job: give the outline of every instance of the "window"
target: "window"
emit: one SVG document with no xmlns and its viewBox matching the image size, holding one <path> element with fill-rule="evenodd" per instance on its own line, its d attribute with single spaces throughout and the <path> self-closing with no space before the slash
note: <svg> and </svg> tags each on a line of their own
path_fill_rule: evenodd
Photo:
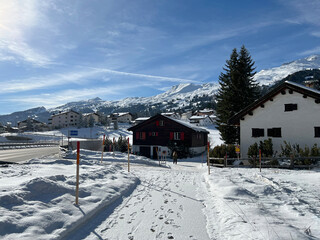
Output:
<svg viewBox="0 0 320 240">
<path fill-rule="evenodd" d="M 184 140 L 184 132 L 170 132 L 170 140 Z"/>
<path fill-rule="evenodd" d="M 264 137 L 264 129 L 254 128 L 252 128 L 252 137 Z"/>
<path fill-rule="evenodd" d="M 138 139 L 145 140 L 146 138 L 146 132 L 136 132 L 136 139 Z"/>
<path fill-rule="evenodd" d="M 174 132 L 174 140 L 180 140 L 181 138 L 181 133 L 179 132 Z"/>
<path fill-rule="evenodd" d="M 163 120 L 160 120 L 156 121 L 156 126 L 164 126 L 164 121 Z"/>
<path fill-rule="evenodd" d="M 285 111 L 284 109 L 285 112 L 297 110 L 297 104 L 285 104 Z"/>
<path fill-rule="evenodd" d="M 152 136 L 158 136 L 158 132 L 152 132 Z"/>
<path fill-rule="evenodd" d="M 320 127 L 314 127 L 315 137 L 320 138 Z"/>
<path fill-rule="evenodd" d="M 270 137 L 282 137 L 281 134 L 281 128 L 270 128 L 272 129 L 267 129 L 267 136 Z"/>
</svg>

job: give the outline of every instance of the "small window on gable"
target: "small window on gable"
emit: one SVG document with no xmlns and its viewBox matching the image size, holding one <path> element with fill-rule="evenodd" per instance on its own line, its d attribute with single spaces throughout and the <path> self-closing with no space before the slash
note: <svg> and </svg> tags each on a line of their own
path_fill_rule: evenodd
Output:
<svg viewBox="0 0 320 240">
<path fill-rule="evenodd" d="M 264 137 L 264 129 L 254 128 L 252 128 L 252 137 Z"/>
<path fill-rule="evenodd" d="M 316 138 L 320 138 L 320 127 L 314 127 L 314 131 L 315 135 Z"/>
<path fill-rule="evenodd" d="M 267 136 L 270 137 L 282 137 L 281 132 L 281 128 L 270 128 L 272 129 L 267 129 Z"/>
<path fill-rule="evenodd" d="M 159 120 L 159 126 L 164 126 L 164 121 L 163 120 Z"/>
<path fill-rule="evenodd" d="M 285 111 L 284 109 L 285 112 L 297 110 L 297 104 L 285 104 Z"/>
</svg>

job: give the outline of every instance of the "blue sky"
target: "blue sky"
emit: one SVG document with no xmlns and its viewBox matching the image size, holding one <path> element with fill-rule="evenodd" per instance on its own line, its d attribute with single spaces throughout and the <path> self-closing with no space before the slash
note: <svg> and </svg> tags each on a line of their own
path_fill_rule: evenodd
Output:
<svg viewBox="0 0 320 240">
<path fill-rule="evenodd" d="M 311 55 L 320 53 L 320 0 L 270 0 L 266 1 L 246 0 L 133 0 L 43 0 L 0 0 L 0 115 L 39 106 L 54 107 L 69 102 L 99 97 L 105 100 L 116 100 L 131 96 L 152 96 L 180 83 L 199 83 L 216 82 L 221 71 L 233 48 L 239 49 L 244 43 L 256 64 L 257 71 L 278 66 L 284 63 Z"/>
</svg>

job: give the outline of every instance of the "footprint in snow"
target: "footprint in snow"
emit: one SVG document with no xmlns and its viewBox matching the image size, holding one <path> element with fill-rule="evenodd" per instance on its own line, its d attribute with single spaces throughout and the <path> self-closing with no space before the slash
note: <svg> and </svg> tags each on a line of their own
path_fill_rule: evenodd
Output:
<svg viewBox="0 0 320 240">
<path fill-rule="evenodd" d="M 168 233 L 168 239 L 174 239 L 173 235 L 171 234 L 173 233 Z"/>
</svg>

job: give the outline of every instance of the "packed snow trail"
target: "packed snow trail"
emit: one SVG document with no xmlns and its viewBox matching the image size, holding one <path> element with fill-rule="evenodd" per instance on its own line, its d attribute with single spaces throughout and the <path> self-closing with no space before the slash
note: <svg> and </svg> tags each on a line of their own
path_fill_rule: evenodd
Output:
<svg viewBox="0 0 320 240">
<path fill-rule="evenodd" d="M 203 214 L 203 200 L 198 198 L 197 190 L 201 182 L 201 170 L 196 167 L 202 163 L 191 163 L 181 162 L 176 165 L 169 164 L 171 168 L 132 165 L 132 173 L 142 181 L 132 193 L 103 211 L 92 221 L 84 226 L 75 234 L 69 235 L 67 239 L 108 239 L 113 240 L 117 239 L 122 240 L 127 239 L 131 240 L 135 239 L 139 240 L 148 239 L 193 239 L 204 240 L 209 239 L 207 232 L 205 216 Z"/>
</svg>

